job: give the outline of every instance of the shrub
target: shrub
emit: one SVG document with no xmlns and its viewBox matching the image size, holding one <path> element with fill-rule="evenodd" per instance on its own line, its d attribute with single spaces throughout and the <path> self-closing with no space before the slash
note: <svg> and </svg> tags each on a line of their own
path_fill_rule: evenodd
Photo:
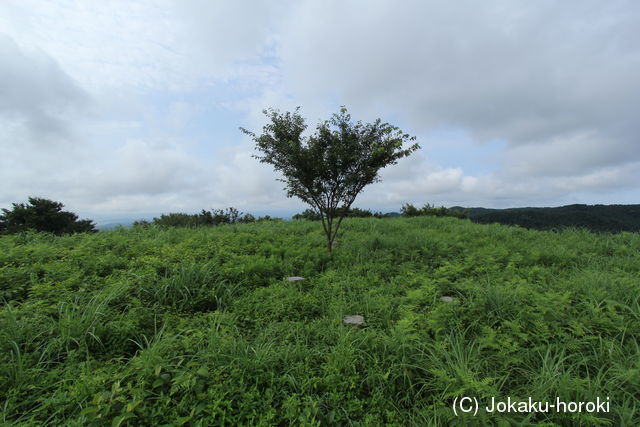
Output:
<svg viewBox="0 0 640 427">
<path fill-rule="evenodd" d="M 345 217 L 354 218 L 366 218 L 371 217 L 382 218 L 392 216 L 389 214 L 384 214 L 380 212 L 376 212 L 374 213 L 367 209 L 354 208 L 350 208 L 345 215 Z M 306 209 L 306 210 L 293 216 L 292 219 L 296 220 L 300 220 L 302 219 L 306 220 L 317 221 L 321 220 L 321 215 L 317 213 L 312 209 Z"/>
<path fill-rule="evenodd" d="M 83 232 L 95 232 L 95 226 L 91 220 L 78 220 L 78 216 L 74 213 L 61 210 L 64 206 L 62 203 L 42 198 L 29 197 L 29 204 L 19 203 L 21 204 L 13 203 L 13 209 L 2 209 L 3 213 L 0 216 L 0 233 L 5 234 L 12 234 L 31 230 L 38 231 L 49 232 L 58 235 Z"/>
<path fill-rule="evenodd" d="M 437 208 L 434 206 L 426 204 L 421 208 L 417 208 L 411 204 L 403 204 L 402 209 L 401 207 L 402 216 L 408 217 L 423 216 L 452 217 L 456 218 L 465 219 L 469 217 L 467 210 L 463 211 L 460 211 L 452 209 L 448 209 L 443 206 Z"/>
<path fill-rule="evenodd" d="M 163 214 L 158 218 L 154 218 L 152 222 L 142 220 L 134 222 L 134 226 L 148 227 L 154 225 L 168 227 L 186 227 L 191 228 L 203 226 L 215 226 L 223 224 L 252 223 L 257 221 L 272 220 L 269 216 L 257 218 L 251 214 L 241 212 L 235 208 L 230 207 L 224 210 L 220 209 L 214 209 L 207 211 L 203 209 L 200 213 L 196 214 L 177 213 Z"/>
</svg>

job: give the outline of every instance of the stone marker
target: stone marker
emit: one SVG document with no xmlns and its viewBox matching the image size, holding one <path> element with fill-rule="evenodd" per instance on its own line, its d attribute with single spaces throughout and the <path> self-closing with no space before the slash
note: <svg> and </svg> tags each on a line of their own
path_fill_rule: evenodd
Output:
<svg viewBox="0 0 640 427">
<path fill-rule="evenodd" d="M 291 277 L 287 277 L 286 280 L 290 282 L 296 282 L 301 281 L 306 279 L 303 277 L 297 276 L 293 276 Z"/>
<path fill-rule="evenodd" d="M 446 302 L 452 302 L 455 300 L 452 297 L 448 296 L 442 296 L 440 299 L 441 301 Z"/>
<path fill-rule="evenodd" d="M 346 316 L 343 318 L 343 322 L 345 325 L 352 326 L 364 326 L 365 324 L 365 320 L 363 316 L 359 315 L 352 315 L 350 316 Z"/>
</svg>

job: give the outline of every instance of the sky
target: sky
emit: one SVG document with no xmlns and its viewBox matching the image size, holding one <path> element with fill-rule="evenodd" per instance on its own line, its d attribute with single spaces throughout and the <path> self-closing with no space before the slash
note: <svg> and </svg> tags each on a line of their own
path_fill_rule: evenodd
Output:
<svg viewBox="0 0 640 427">
<path fill-rule="evenodd" d="M 59 201 L 82 217 L 99 219 L 232 207 L 255 213 L 299 212 L 306 207 L 299 200 L 287 198 L 273 168 L 252 158 L 254 143 L 238 127 L 260 132 L 267 121 L 261 110 L 271 107 L 290 112 L 299 105 L 310 129 L 345 105 L 355 120 L 370 121 L 380 118 L 415 136 L 422 149 L 381 172 L 381 182 L 366 187 L 354 206 L 385 211 L 398 210 L 403 203 L 495 207 L 640 203 L 640 9 L 640 2 L 575 0 L 436 1 L 412 0 L 221 1 L 187 0 L 138 1 L 2 0 L 0 4 L 0 207 L 8 208 L 33 196 Z"/>
</svg>

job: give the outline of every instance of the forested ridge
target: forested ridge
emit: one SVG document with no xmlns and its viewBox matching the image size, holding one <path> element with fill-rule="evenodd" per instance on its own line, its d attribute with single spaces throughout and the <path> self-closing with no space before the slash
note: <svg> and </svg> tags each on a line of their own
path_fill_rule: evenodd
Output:
<svg viewBox="0 0 640 427">
<path fill-rule="evenodd" d="M 640 231 L 640 205 L 599 205 L 573 204 L 559 207 L 531 207 L 500 209 L 476 208 L 464 208 L 457 206 L 450 209 L 460 211 L 467 210 L 469 218 L 474 222 L 483 224 L 498 223 L 508 225 L 516 225 L 527 228 L 541 230 L 549 230 L 561 228 L 582 228 L 598 232 L 615 232 L 628 231 L 635 232 Z"/>
</svg>

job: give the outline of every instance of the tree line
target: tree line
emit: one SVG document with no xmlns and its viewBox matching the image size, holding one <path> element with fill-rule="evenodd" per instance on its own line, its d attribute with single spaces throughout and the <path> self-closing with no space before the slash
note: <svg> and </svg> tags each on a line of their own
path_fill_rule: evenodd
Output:
<svg viewBox="0 0 640 427">
<path fill-rule="evenodd" d="M 506 225 L 517 226 L 539 230 L 553 230 L 567 228 L 581 228 L 596 232 L 640 232 L 640 205 L 596 205 L 574 204 L 560 207 L 531 208 L 533 207 L 501 209 L 474 208 L 468 209 L 470 219 L 474 222 L 482 224 L 498 223 Z M 452 209 L 463 209 L 458 207 Z"/>
<path fill-rule="evenodd" d="M 220 209 L 203 210 L 199 213 L 194 214 L 176 213 L 163 214 L 159 217 L 154 218 L 150 221 L 142 220 L 134 222 L 133 226 L 138 226 L 147 227 L 152 225 L 164 227 L 187 227 L 216 226 L 224 224 L 228 224 L 249 223 L 267 221 L 276 219 L 269 216 L 256 217 L 249 213 L 244 213 L 233 207 L 229 207 L 224 210 Z"/>
<path fill-rule="evenodd" d="M 77 214 L 63 210 L 63 203 L 47 199 L 35 197 L 28 197 L 28 203 L 13 203 L 13 209 L 2 209 L 0 216 L 0 234 L 11 234 L 28 231 L 47 232 L 57 235 L 92 232 L 97 232 L 94 222 L 89 219 L 79 219 Z M 268 215 L 257 217 L 249 213 L 244 213 L 233 207 L 223 209 L 202 210 L 196 214 L 176 213 L 163 214 L 149 221 L 145 220 L 134 221 L 133 226 L 142 227 L 156 226 L 161 227 L 186 227 L 191 228 L 209 226 L 217 226 L 227 224 L 238 224 L 268 221 L 282 221 L 282 218 L 275 218 Z M 466 218 L 465 213 L 441 207 L 437 208 L 427 204 L 421 208 L 417 208 L 411 204 L 404 204 L 401 209 L 401 213 L 396 212 L 384 213 L 358 208 L 349 208 L 344 211 L 344 217 L 353 218 L 393 218 L 401 216 L 408 217 L 429 215 L 434 216 L 449 216 L 459 218 Z M 292 220 L 302 220 L 321 221 L 321 215 L 312 209 L 307 209 L 292 216 Z"/>
<path fill-rule="evenodd" d="M 499 209 L 451 207 L 438 207 L 428 204 L 418 207 L 406 202 L 399 211 L 385 213 L 358 208 L 349 208 L 339 213 L 346 218 L 384 218 L 430 216 L 466 219 L 482 224 L 497 223 L 540 230 L 555 230 L 569 227 L 582 228 L 597 232 L 640 232 L 640 205 L 592 205 L 577 204 L 553 208 L 521 208 Z M 56 235 L 97 232 L 96 227 L 91 219 L 79 219 L 77 214 L 63 210 L 64 203 L 38 197 L 28 197 L 28 203 L 13 203 L 12 209 L 2 209 L 0 216 L 0 234 L 11 234 L 28 231 L 48 232 Z M 163 227 L 201 227 L 283 220 L 268 215 L 257 217 L 249 213 L 244 213 L 233 207 L 223 209 L 202 210 L 196 214 L 180 213 L 163 214 L 149 221 L 145 220 L 134 221 L 133 226 L 144 227 L 154 226 Z M 292 216 L 293 220 L 321 221 L 322 217 L 316 210 L 307 209 Z"/>
</svg>

